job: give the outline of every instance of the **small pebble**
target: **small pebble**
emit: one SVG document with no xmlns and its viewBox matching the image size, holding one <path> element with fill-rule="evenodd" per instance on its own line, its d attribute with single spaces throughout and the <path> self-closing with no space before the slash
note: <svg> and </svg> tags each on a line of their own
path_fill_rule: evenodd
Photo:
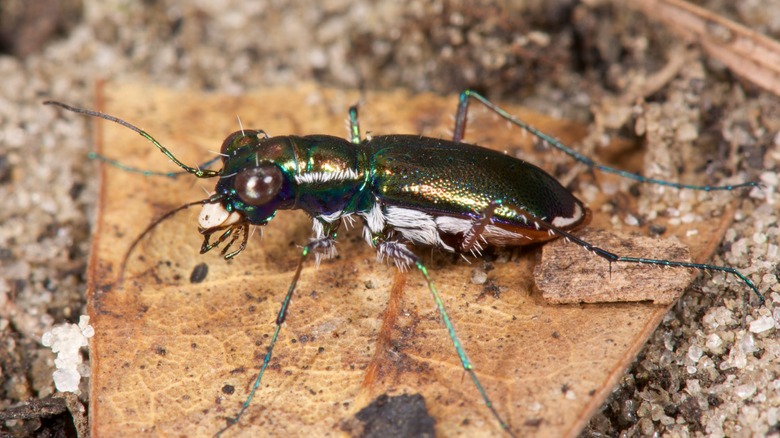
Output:
<svg viewBox="0 0 780 438">
<path fill-rule="evenodd" d="M 472 272 L 471 280 L 472 284 L 474 284 L 481 285 L 486 283 L 487 279 L 487 272 L 481 269 L 474 269 Z"/>
<path fill-rule="evenodd" d="M 711 351 L 715 351 L 720 349 L 720 348 L 723 344 L 723 340 L 718 335 L 713 333 L 714 334 L 710 334 L 707 338 L 706 344 L 707 348 Z"/>
<path fill-rule="evenodd" d="M 738 386 L 735 390 L 736 395 L 743 399 L 747 399 L 751 397 L 755 394 L 757 389 L 755 384 L 750 383 Z"/>
<path fill-rule="evenodd" d="M 775 321 L 771 316 L 767 315 L 759 318 L 753 321 L 749 325 L 749 330 L 754 333 L 761 333 L 769 330 L 775 327 Z"/>
<path fill-rule="evenodd" d="M 694 364 L 697 363 L 702 356 L 703 355 L 703 351 L 699 346 L 694 344 L 689 347 L 687 356 Z"/>
</svg>

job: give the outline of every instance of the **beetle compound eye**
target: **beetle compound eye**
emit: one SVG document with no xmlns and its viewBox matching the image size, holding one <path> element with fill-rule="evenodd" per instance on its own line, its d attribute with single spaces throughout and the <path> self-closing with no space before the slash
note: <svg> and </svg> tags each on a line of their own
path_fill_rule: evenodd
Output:
<svg viewBox="0 0 780 438">
<path fill-rule="evenodd" d="M 283 180 L 283 176 L 281 171 L 276 165 L 266 165 L 247 169 L 238 173 L 235 179 L 235 190 L 240 199 L 248 205 L 257 206 L 265 204 L 271 200 L 277 195 L 281 188 Z"/>
</svg>

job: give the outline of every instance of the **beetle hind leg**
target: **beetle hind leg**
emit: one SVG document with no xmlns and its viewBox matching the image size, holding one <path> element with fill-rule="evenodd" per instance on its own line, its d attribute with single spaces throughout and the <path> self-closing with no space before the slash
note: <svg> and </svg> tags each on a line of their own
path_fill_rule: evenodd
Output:
<svg viewBox="0 0 780 438">
<path fill-rule="evenodd" d="M 485 230 L 487 226 L 493 223 L 495 211 L 501 204 L 496 201 L 492 201 L 481 213 L 480 217 L 473 221 L 470 229 L 464 232 L 459 242 L 459 251 L 462 253 L 470 252 L 473 256 L 480 256 L 483 249 L 482 243 L 489 244 L 484 235 Z"/>
<path fill-rule="evenodd" d="M 736 277 L 752 290 L 759 300 L 760 305 L 764 304 L 765 299 L 756 286 L 749 278 L 736 269 L 726 266 L 671 260 L 655 259 L 640 257 L 623 256 L 594 245 L 574 235 L 569 231 L 556 226 L 543 218 L 539 218 L 527 211 L 514 206 L 506 206 L 521 215 L 527 223 L 533 224 L 536 229 L 544 230 L 552 236 L 562 237 L 567 241 L 580 246 L 589 252 L 608 261 L 611 269 L 612 263 L 630 263 L 654 266 L 696 269 L 701 271 L 722 272 Z"/>
</svg>

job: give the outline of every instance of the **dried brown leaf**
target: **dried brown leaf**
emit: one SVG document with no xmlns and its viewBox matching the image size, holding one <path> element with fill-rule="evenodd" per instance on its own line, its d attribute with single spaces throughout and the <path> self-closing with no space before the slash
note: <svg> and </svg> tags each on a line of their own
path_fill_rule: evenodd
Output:
<svg viewBox="0 0 780 438">
<path fill-rule="evenodd" d="M 203 198 L 214 182 L 185 176 L 174 180 L 141 176 L 102 166 L 103 183 L 90 269 L 90 313 L 96 333 L 92 339 L 91 424 L 94 437 L 141 434 L 211 436 L 240 409 L 262 362 L 279 307 L 299 257 L 299 247 L 310 235 L 310 220 L 299 212 L 281 212 L 237 259 L 225 263 L 215 252 L 200 256 L 195 211 L 182 213 L 159 226 L 131 255 L 123 289 L 115 284 L 124 250 L 152 219 L 182 203 Z M 249 410 L 232 432 L 242 436 L 323 436 L 355 431 L 354 415 L 382 394 L 422 394 L 440 435 L 492 436 L 503 434 L 465 375 L 423 280 L 416 273 L 398 274 L 394 267 L 380 264 L 357 231 L 340 236 L 339 259 L 305 267 L 270 367 Z M 599 406 L 666 311 L 666 307 L 647 303 L 556 305 L 545 302 L 532 282 L 536 251 L 524 251 L 503 262 L 494 262 L 485 286 L 470 282 L 474 266 L 454 257 L 421 250 L 465 348 L 493 402 L 519 436 L 575 436 Z M 346 108 L 358 100 L 358 94 L 303 86 L 297 90 L 272 89 L 241 96 L 214 95 L 111 84 L 99 107 L 145 128 L 186 163 L 199 163 L 210 157 L 227 134 L 237 129 L 236 114 L 246 127 L 266 129 L 272 135 L 316 133 L 343 135 Z M 360 124 L 374 134 L 410 132 L 447 138 L 457 99 L 395 93 L 365 95 Z M 126 129 L 101 121 L 99 142 L 102 153 L 147 170 L 175 169 L 152 145 Z M 500 149 L 529 146 L 532 140 L 475 108 L 467 139 Z M 571 144 L 586 133 L 582 126 L 551 120 L 512 106 L 510 111 Z M 204 263 L 209 267 L 205 279 L 194 284 L 189 280 L 194 269 Z M 609 228 L 609 217 L 596 213 L 594 228 Z M 709 249 L 692 244 L 693 259 L 700 260 Z M 601 259 L 589 259 L 588 263 L 609 267 Z M 685 236 L 685 229 L 669 229 L 676 236 Z"/>
</svg>

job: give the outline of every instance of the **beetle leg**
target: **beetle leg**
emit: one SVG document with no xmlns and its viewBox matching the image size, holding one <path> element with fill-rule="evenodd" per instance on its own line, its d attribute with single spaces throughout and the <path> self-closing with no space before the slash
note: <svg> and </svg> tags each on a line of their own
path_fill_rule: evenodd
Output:
<svg viewBox="0 0 780 438">
<path fill-rule="evenodd" d="M 338 254 L 335 246 L 337 231 L 341 224 L 341 221 L 326 223 L 318 222 L 316 218 L 314 218 L 315 224 L 322 224 L 321 233 L 318 233 L 320 237 L 317 236 L 309 241 L 309 246 L 310 245 L 315 257 L 315 264 L 317 268 L 322 260 L 328 260 L 333 258 Z M 315 232 L 317 232 L 317 228 L 315 225 Z"/>
<path fill-rule="evenodd" d="M 550 233 L 556 235 L 582 247 L 589 252 L 606 260 L 610 263 L 610 269 L 613 262 L 631 263 L 657 266 L 689 268 L 704 271 L 715 271 L 733 275 L 737 277 L 753 291 L 760 301 L 760 305 L 764 304 L 765 299 L 753 282 L 743 274 L 734 268 L 725 266 L 679 261 L 622 256 L 593 245 L 558 227 L 542 219 L 538 218 L 530 213 L 520 208 L 512 206 L 504 205 L 505 207 L 513 209 L 529 223 L 534 225 L 538 229 L 546 230 Z"/>
<path fill-rule="evenodd" d="M 296 287 L 305 261 L 310 253 L 333 247 L 335 235 L 333 235 L 328 235 L 322 238 L 310 240 L 303 248 L 294 276 L 290 284 L 286 295 L 283 301 L 276 319 L 276 326 L 269 345 L 260 370 L 252 388 L 242 407 L 235 417 L 228 419 L 226 426 L 219 430 L 214 436 L 220 436 L 232 426 L 238 422 L 245 411 L 250 405 L 256 391 L 260 385 L 265 371 L 270 363 L 275 345 L 282 326 L 286 318 L 293 293 Z"/>
<path fill-rule="evenodd" d="M 459 249 L 461 253 L 470 252 L 476 255 L 480 253 L 482 249 L 480 239 L 483 239 L 482 234 L 487 226 L 492 224 L 495 211 L 502 203 L 496 201 L 492 201 L 481 213 L 481 217 L 473 222 L 471 228 L 464 233 L 459 243 Z"/>
<path fill-rule="evenodd" d="M 399 267 L 415 266 L 424 278 L 436 304 L 437 308 L 465 372 L 469 375 L 486 405 L 497 420 L 510 436 L 515 437 L 514 433 L 510 430 L 508 425 L 496 410 L 478 378 L 470 361 L 459 339 L 441 298 L 420 258 L 410 250 L 402 243 L 395 241 L 386 241 L 379 239 L 376 244 L 377 252 L 380 258 L 391 257 Z"/>
<path fill-rule="evenodd" d="M 602 172 L 615 174 L 621 177 L 641 182 L 679 189 L 688 189 L 702 191 L 730 191 L 742 188 L 753 187 L 760 187 L 759 183 L 755 181 L 750 181 L 737 184 L 717 186 L 685 184 L 660 179 L 650 178 L 634 173 L 597 163 L 590 158 L 576 151 L 565 145 L 559 140 L 537 129 L 516 117 L 473 90 L 464 90 L 459 96 L 459 101 L 453 138 L 453 142 L 461 142 L 465 135 L 469 99 L 473 99 L 479 102 L 493 112 L 510 123 L 530 133 L 548 145 L 570 156 L 575 160 L 584 164 L 592 169 L 596 169 Z"/>
<path fill-rule="evenodd" d="M 359 129 L 358 116 L 358 109 L 357 105 L 354 105 L 349 108 L 348 117 L 348 121 L 350 140 L 353 144 L 358 144 L 361 142 Z"/>
</svg>

